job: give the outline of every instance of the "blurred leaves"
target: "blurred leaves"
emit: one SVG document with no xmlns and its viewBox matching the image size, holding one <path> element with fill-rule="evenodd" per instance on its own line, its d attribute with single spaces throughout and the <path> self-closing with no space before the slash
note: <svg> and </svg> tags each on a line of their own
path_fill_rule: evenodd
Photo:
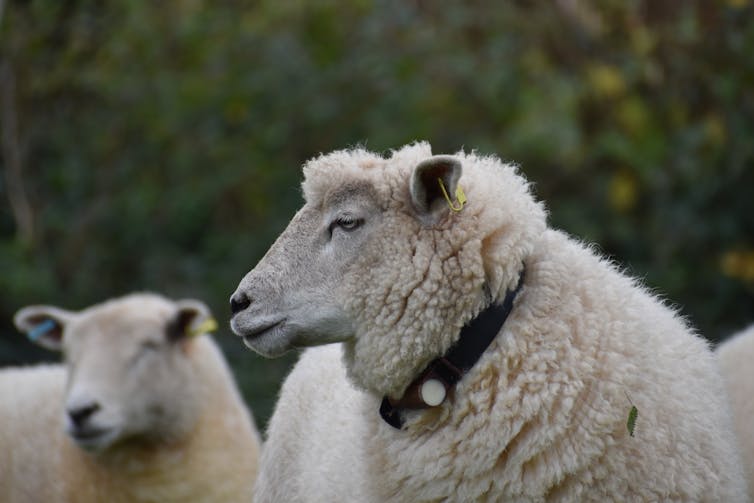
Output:
<svg viewBox="0 0 754 503">
<path fill-rule="evenodd" d="M 722 256 L 720 266 L 725 275 L 750 283 L 754 283 L 754 250 L 729 250 Z"/>
<path fill-rule="evenodd" d="M 10 328 L 12 312 L 27 303 L 52 303 L 75 309 L 136 289 L 152 289 L 177 297 L 200 297 L 208 302 L 222 321 L 228 297 L 244 273 L 254 265 L 300 205 L 300 164 L 317 153 L 359 144 L 381 152 L 420 138 L 430 140 L 436 152 L 476 149 L 519 164 L 549 207 L 553 224 L 592 242 L 673 301 L 713 341 L 752 320 L 754 285 L 751 272 L 754 227 L 754 18 L 750 1 L 639 2 L 566 0 L 549 3 L 473 1 L 455 4 L 385 0 L 342 2 L 191 0 L 168 2 L 15 0 L 6 3 L 0 31 L 0 55 L 15 79 L 14 102 L 24 186 L 35 218 L 34 240 L 23 241 L 10 206 L 0 205 L 1 363 L 17 363 L 41 357 Z M 268 416 L 280 380 L 291 360 L 265 361 L 250 354 L 224 329 L 219 337 L 261 422 Z M 7 173 L 9 155 L 5 144 L 1 161 Z"/>
</svg>

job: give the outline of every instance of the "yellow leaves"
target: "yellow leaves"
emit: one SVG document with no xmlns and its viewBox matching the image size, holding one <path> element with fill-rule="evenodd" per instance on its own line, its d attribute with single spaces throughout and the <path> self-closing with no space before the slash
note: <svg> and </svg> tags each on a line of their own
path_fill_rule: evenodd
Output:
<svg viewBox="0 0 754 503">
<path fill-rule="evenodd" d="M 181 15 L 185 17 L 192 16 L 202 11 L 202 9 L 206 7 L 201 0 L 180 0 L 174 3 L 174 7 L 178 10 Z"/>
<path fill-rule="evenodd" d="M 748 249 L 744 250 L 730 250 L 722 255 L 720 262 L 720 267 L 722 271 L 726 276 L 748 282 L 754 282 L 754 249 Z"/>
<path fill-rule="evenodd" d="M 228 122 L 232 124 L 239 124 L 247 119 L 249 110 L 247 104 L 241 100 L 235 99 L 226 103 L 223 109 L 223 115 Z"/>
<path fill-rule="evenodd" d="M 616 111 L 616 119 L 623 129 L 631 135 L 635 136 L 642 132 L 646 127 L 650 120 L 650 112 L 644 102 L 638 97 L 633 96 L 621 101 Z"/>
<path fill-rule="evenodd" d="M 682 127 L 686 125 L 689 119 L 689 114 L 688 105 L 679 99 L 675 98 L 668 101 L 667 114 L 670 119 L 670 123 L 675 127 Z"/>
<path fill-rule="evenodd" d="M 651 113 L 645 103 L 640 96 L 631 91 L 624 75 L 618 67 L 600 63 L 591 65 L 586 71 L 586 79 L 595 96 L 604 100 L 611 100 L 615 101 L 606 111 L 611 112 L 619 126 L 632 137 L 636 137 L 646 129 L 651 120 Z M 645 45 L 651 42 L 640 42 Z"/>
<path fill-rule="evenodd" d="M 590 86 L 596 95 L 602 98 L 612 98 L 620 96 L 625 93 L 626 87 L 625 79 L 619 69 L 613 66 L 599 63 L 600 64 L 594 64 L 587 68 L 586 73 L 587 80 Z"/>
<path fill-rule="evenodd" d="M 546 54 L 539 48 L 535 47 L 526 50 L 523 54 L 521 60 L 522 65 L 528 72 L 531 76 L 543 76 L 550 70 Z"/>
<path fill-rule="evenodd" d="M 608 200 L 610 205 L 617 211 L 623 213 L 630 211 L 635 205 L 638 199 L 638 184 L 634 176 L 630 173 L 626 171 L 619 171 L 613 175 L 608 187 Z"/>
<path fill-rule="evenodd" d="M 727 2 L 726 2 L 729 7 L 736 8 L 740 9 L 746 7 L 751 3 L 750 0 L 727 0 Z"/>
<path fill-rule="evenodd" d="M 708 143 L 714 146 L 719 146 L 725 143 L 727 139 L 727 133 L 724 122 L 718 114 L 708 115 L 704 122 L 704 132 Z"/>
<path fill-rule="evenodd" d="M 653 34 L 650 30 L 642 26 L 631 31 L 630 34 L 630 41 L 634 50 L 638 55 L 645 56 L 650 53 L 657 43 L 657 36 Z"/>
</svg>

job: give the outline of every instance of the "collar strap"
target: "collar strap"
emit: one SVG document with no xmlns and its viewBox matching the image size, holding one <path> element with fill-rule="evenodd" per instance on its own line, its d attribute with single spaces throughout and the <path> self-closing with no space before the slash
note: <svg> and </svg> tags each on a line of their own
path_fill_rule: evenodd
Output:
<svg viewBox="0 0 754 503">
<path fill-rule="evenodd" d="M 432 361 L 419 376 L 408 387 L 401 398 L 396 400 L 384 396 L 379 410 L 381 417 L 394 428 L 401 429 L 403 425 L 401 409 L 424 409 L 441 405 L 460 380 L 475 364 L 497 335 L 512 310 L 514 299 L 522 288 L 525 272 L 521 271 L 516 289 L 508 292 L 502 304 L 492 304 L 462 328 L 458 341 L 443 356 Z"/>
</svg>

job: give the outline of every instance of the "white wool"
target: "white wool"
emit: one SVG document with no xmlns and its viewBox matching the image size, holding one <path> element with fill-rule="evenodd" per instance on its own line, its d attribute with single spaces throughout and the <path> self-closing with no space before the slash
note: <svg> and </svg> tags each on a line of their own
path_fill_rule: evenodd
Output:
<svg viewBox="0 0 754 503">
<path fill-rule="evenodd" d="M 744 462 L 744 468 L 749 482 L 750 496 L 754 498 L 754 468 L 754 325 L 751 325 L 724 341 L 716 350 L 719 365 L 724 378 L 733 411 L 734 426 Z"/>
<path fill-rule="evenodd" d="M 428 144 L 418 143 L 397 151 L 387 160 L 362 150 L 341 151 L 310 161 L 304 168 L 306 205 L 325 206 L 330 193 L 354 183 L 369 183 L 383 210 L 379 238 L 368 241 L 336 292 L 355 319 L 356 336 L 340 344 L 306 350 L 286 381 L 268 430 L 255 497 L 257 502 L 391 501 L 748 501 L 721 377 L 707 344 L 669 307 L 592 250 L 558 231 L 546 230 L 544 208 L 530 196 L 528 184 L 514 169 L 493 158 L 458 152 L 464 170 L 460 182 L 469 199 L 467 206 L 430 227 L 418 222 L 410 205 L 408 184 L 413 167 L 432 154 Z M 384 393 L 398 397 L 428 361 L 443 354 L 457 338 L 461 326 L 483 309 L 485 283 L 498 301 L 515 285 L 524 264 L 525 283 L 501 332 L 441 407 L 405 413 L 406 427 L 400 432 L 382 421 L 377 411 Z M 272 279 L 264 275 L 287 270 L 274 252 L 269 267 L 251 272 L 239 289 Z M 632 437 L 627 421 L 633 405 L 639 411 Z"/>
<path fill-rule="evenodd" d="M 161 432 L 162 438 L 143 437 L 138 440 L 125 439 L 101 452 L 86 452 L 73 442 L 64 430 L 66 386 L 69 370 L 65 365 L 48 365 L 3 369 L 0 373 L 0 454 L 0 499 L 7 503 L 50 502 L 147 502 L 196 501 L 229 502 L 250 501 L 257 470 L 260 442 L 253 420 L 243 402 L 220 350 L 208 335 L 192 336 L 178 352 L 189 361 L 190 373 L 175 384 L 177 389 L 185 389 L 197 398 L 197 406 L 175 414 L 165 410 L 167 417 L 182 417 L 187 430 L 170 435 Z M 105 309 L 109 309 L 104 327 L 118 327 L 130 313 L 148 317 L 153 313 L 157 318 L 164 308 L 170 309 L 171 302 L 158 296 L 139 294 L 108 302 L 81 312 L 65 338 L 82 336 L 76 331 L 100 322 Z M 114 329 L 111 337 L 126 337 L 131 335 Z M 107 358 L 107 348 L 99 348 L 98 357 Z M 105 370 L 110 365 L 104 360 L 99 368 Z M 101 343 L 89 337 L 85 344 Z"/>
<path fill-rule="evenodd" d="M 408 190 L 408 181 L 415 166 L 432 154 L 428 143 L 417 143 L 395 152 L 387 161 L 361 150 L 335 152 L 309 162 L 304 167 L 305 180 L 303 186 L 307 202 L 315 206 L 327 200 L 327 194 L 357 182 L 369 182 L 385 211 L 382 232 L 387 238 L 371 242 L 353 268 L 359 272 L 344 279 L 343 291 L 349 311 L 356 312 L 359 324 L 357 340 L 347 344 L 347 359 L 355 361 L 347 368 L 357 385 L 374 392 L 400 395 L 410 379 L 437 354 L 437 345 L 444 351 L 449 348 L 461 327 L 480 310 L 483 302 L 481 287 L 485 282 L 494 297 L 499 298 L 516 285 L 522 262 L 536 239 L 545 229 L 545 210 L 529 196 L 529 186 L 513 166 L 501 164 L 496 158 L 457 153 L 464 166 L 460 184 L 470 200 L 464 208 L 436 226 L 428 227 L 415 219 Z M 382 354 L 383 367 L 374 363 L 373 354 Z M 408 354 L 411 366 L 404 365 Z M 426 337 L 429 330 L 435 337 Z"/>
</svg>

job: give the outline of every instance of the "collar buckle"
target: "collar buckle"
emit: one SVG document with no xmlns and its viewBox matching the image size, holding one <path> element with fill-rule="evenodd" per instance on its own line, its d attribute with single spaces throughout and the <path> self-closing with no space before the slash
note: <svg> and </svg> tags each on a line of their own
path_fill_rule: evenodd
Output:
<svg viewBox="0 0 754 503">
<path fill-rule="evenodd" d="M 380 405 L 379 413 L 385 422 L 397 429 L 402 429 L 403 423 L 400 411 L 404 409 L 411 410 L 425 409 L 441 405 L 452 392 L 465 373 L 469 371 L 499 332 L 512 309 L 514 300 L 523 285 L 523 270 L 515 289 L 508 292 L 502 304 L 493 304 L 468 323 L 462 330 L 458 342 L 443 356 L 433 360 L 405 391 L 402 397 L 395 399 L 385 396 Z"/>
</svg>

